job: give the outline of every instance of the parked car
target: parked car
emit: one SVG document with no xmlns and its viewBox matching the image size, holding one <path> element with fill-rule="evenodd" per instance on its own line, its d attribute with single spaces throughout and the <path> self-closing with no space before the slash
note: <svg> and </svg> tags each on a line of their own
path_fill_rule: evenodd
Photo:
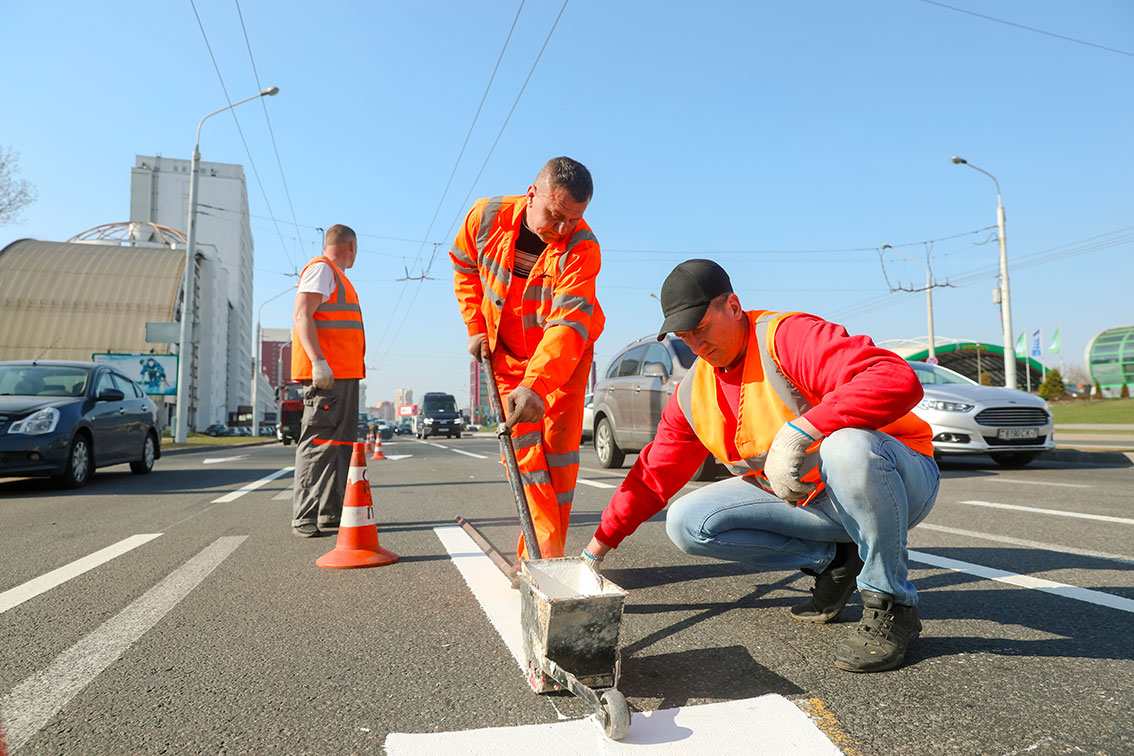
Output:
<svg viewBox="0 0 1134 756">
<path fill-rule="evenodd" d="M 605 468 L 622 467 L 626 453 L 639 451 L 653 440 L 663 409 L 682 378 L 694 363 L 695 356 L 685 343 L 675 336 L 667 335 L 663 341 L 657 341 L 655 336 L 648 336 L 629 344 L 614 357 L 604 375 L 595 386 L 591 408 L 593 441 L 600 465 Z M 694 476 L 695 480 L 709 480 L 723 472 L 720 464 L 709 455 Z"/>
<path fill-rule="evenodd" d="M 582 427 L 582 441 L 587 441 L 593 439 L 594 419 L 594 397 L 593 393 L 587 393 L 584 398 L 584 403 Z"/>
<path fill-rule="evenodd" d="M 211 424 L 202 432 L 206 435 L 211 436 L 222 436 L 226 434 L 227 428 L 224 424 Z"/>
<path fill-rule="evenodd" d="M 50 476 L 65 487 L 80 487 L 87 483 L 96 468 L 128 462 L 135 474 L 148 474 L 161 454 L 157 408 L 136 383 L 107 366 L 86 362 L 41 361 L 0 362 L 0 476 Z"/>
<path fill-rule="evenodd" d="M 999 466 L 1020 467 L 1028 464 L 1042 453 L 1054 448 L 1052 417 L 1046 402 L 1040 397 L 1018 390 L 1001 387 L 983 386 L 960 374 L 943 367 L 922 362 L 911 362 L 926 394 L 913 412 L 931 425 L 935 454 L 988 454 Z"/>
</svg>

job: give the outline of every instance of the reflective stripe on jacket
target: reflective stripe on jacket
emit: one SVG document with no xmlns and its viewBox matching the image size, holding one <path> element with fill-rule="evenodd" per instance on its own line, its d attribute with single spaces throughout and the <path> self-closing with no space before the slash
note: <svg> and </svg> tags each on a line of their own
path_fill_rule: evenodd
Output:
<svg viewBox="0 0 1134 756">
<path fill-rule="evenodd" d="M 781 313 L 757 310 L 746 313 L 752 329 L 742 371 L 734 447 L 740 458 L 732 460 L 724 437 L 725 419 L 718 401 L 716 377 L 713 367 L 699 358 L 678 386 L 677 397 L 682 413 L 704 447 L 729 467 L 734 474 L 747 477 L 762 488 L 771 491 L 763 469 L 773 438 L 785 423 L 802 415 L 812 407 L 796 387 L 783 376 L 775 352 L 775 333 L 779 324 L 795 313 Z M 931 430 L 925 422 L 910 412 L 880 429 L 918 452 L 932 456 Z M 818 495 L 825 486 L 820 478 L 819 457 L 820 441 L 809 446 L 801 470 L 801 480 L 817 484 L 808 501 Z"/>
<path fill-rule="evenodd" d="M 599 338 L 606 320 L 596 298 L 595 285 L 601 262 L 598 240 L 582 218 L 569 236 L 546 246 L 523 285 L 521 326 L 526 347 L 531 354 L 523 383 L 544 397 L 567 381 L 584 350 Z M 472 206 L 449 254 L 454 267 L 454 288 L 461 314 L 470 335 L 485 333 L 490 350 L 496 349 L 505 303 L 512 282 L 515 245 L 527 202 L 526 195 L 482 198 Z"/>
<path fill-rule="evenodd" d="M 315 310 L 314 319 L 320 347 L 336 379 L 365 379 L 365 335 L 359 299 L 353 286 L 344 273 L 328 257 L 315 257 L 306 264 L 300 276 L 313 264 L 325 262 L 334 275 L 335 286 L 330 297 Z M 299 340 L 297 329 L 293 328 L 291 372 L 292 378 L 298 380 L 312 380 L 312 362 Z"/>
</svg>

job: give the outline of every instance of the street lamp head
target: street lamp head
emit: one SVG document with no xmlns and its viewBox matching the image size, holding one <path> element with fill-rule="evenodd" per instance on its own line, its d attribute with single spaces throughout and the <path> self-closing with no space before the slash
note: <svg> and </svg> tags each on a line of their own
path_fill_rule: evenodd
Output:
<svg viewBox="0 0 1134 756">
<path fill-rule="evenodd" d="M 967 164 L 967 160 L 959 156 L 953 156 L 951 159 L 952 163 L 958 165 L 963 165 Z"/>
<path fill-rule="evenodd" d="M 273 96 L 279 93 L 279 87 L 274 85 L 269 87 L 262 89 L 260 93 L 261 96 Z"/>
</svg>

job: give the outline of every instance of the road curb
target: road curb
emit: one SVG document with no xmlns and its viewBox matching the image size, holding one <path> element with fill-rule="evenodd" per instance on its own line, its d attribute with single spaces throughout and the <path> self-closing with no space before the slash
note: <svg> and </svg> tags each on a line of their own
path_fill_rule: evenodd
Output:
<svg viewBox="0 0 1134 756">
<path fill-rule="evenodd" d="M 217 445 L 203 444 L 166 450 L 162 449 L 162 457 L 194 453 L 207 452 L 211 451 L 221 453 L 233 449 L 239 449 L 269 445 L 279 443 L 276 439 L 243 444 L 223 445 Z"/>
</svg>

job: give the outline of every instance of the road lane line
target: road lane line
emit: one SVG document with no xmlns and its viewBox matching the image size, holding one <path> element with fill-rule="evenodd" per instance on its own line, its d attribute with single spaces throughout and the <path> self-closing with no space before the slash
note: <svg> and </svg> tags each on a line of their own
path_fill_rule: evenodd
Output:
<svg viewBox="0 0 1134 756">
<path fill-rule="evenodd" d="M 136 534 L 26 582 L 20 585 L 0 593 L 0 615 L 9 610 L 39 595 L 136 548 L 162 535 L 160 532 L 148 534 Z"/>
<path fill-rule="evenodd" d="M 595 488 L 604 489 L 613 489 L 617 486 L 607 483 L 581 478 L 577 478 L 577 483 Z"/>
<path fill-rule="evenodd" d="M 526 672 L 520 624 L 520 598 L 519 591 L 512 589 L 509 581 L 475 543 L 462 528 L 455 526 L 434 527 L 434 532 L 445 548 L 490 622 L 500 636 L 522 672 Z"/>
<path fill-rule="evenodd" d="M 202 464 L 207 465 L 218 464 L 226 462 L 235 461 L 247 458 L 250 455 L 240 455 L 238 456 L 215 458 L 207 458 L 202 460 Z"/>
<path fill-rule="evenodd" d="M 489 459 L 489 456 L 474 453 L 455 448 L 449 448 L 450 451 L 467 456 L 479 459 Z"/>
<path fill-rule="evenodd" d="M 910 550 L 909 555 L 910 560 L 1024 588 L 1033 589 L 1053 595 L 1127 612 L 1134 613 L 1134 600 L 1128 599 L 1099 591 L 1082 588 L 1031 576 L 1019 574 L 918 551 Z"/>
<path fill-rule="evenodd" d="M 1087 489 L 1095 487 L 1093 485 L 1053 482 L 1038 480 L 1031 480 L 1001 477 L 1002 476 L 993 476 L 986 478 L 980 478 L 976 480 L 979 482 L 988 481 L 993 482 L 1017 484 L 1034 485 L 1071 488 Z"/>
<path fill-rule="evenodd" d="M 19 750 L 77 695 L 118 659 L 220 565 L 248 536 L 225 536 L 216 540 L 103 624 L 58 656 L 44 669 L 31 675 L 0 700 L 0 717 L 7 729 L 9 749 L 13 752 Z"/>
<path fill-rule="evenodd" d="M 541 756 L 600 756 L 610 754 L 712 754 L 722 756 L 738 756 L 759 753 L 833 756 L 842 753 L 802 710 L 780 694 L 767 694 L 759 697 L 646 712 L 632 712 L 629 734 L 623 741 L 609 741 L 592 717 L 561 722 L 447 732 L 415 733 L 389 733 L 383 745 L 387 756 L 421 756 L 450 753 L 468 756 L 505 753 L 537 753 Z"/>
<path fill-rule="evenodd" d="M 227 503 L 233 501 L 247 494 L 260 488 L 268 483 L 293 471 L 295 467 L 289 466 L 276 471 L 262 478 L 247 484 L 241 488 L 223 495 L 215 499 L 211 503 Z"/>
<path fill-rule="evenodd" d="M 982 501 L 978 500 L 965 500 L 958 503 L 992 508 L 1027 512 L 1057 516 L 1134 525 L 1134 519 L 1050 509 Z"/>
<path fill-rule="evenodd" d="M 975 538 L 1045 550 L 1134 564 L 1134 557 L 1082 549 L 1065 545 L 1053 544 L 956 528 L 949 527 L 922 522 L 916 526 L 916 530 L 930 530 Z"/>
</svg>

